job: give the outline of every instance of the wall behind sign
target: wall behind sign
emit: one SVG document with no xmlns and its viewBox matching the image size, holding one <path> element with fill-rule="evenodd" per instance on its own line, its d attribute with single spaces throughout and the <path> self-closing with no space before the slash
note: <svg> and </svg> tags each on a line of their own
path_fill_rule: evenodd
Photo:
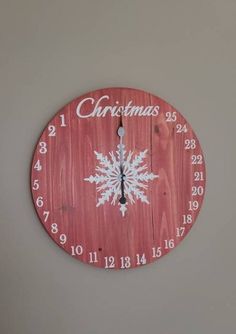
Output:
<svg viewBox="0 0 236 334">
<path fill-rule="evenodd" d="M 1 0 L 0 21 L 0 173 L 0 223 L 1 297 L 0 332 L 4 334 L 78 333 L 83 334 L 131 334 L 156 333 L 165 334 L 234 333 L 236 328 L 235 321 L 236 302 L 235 293 L 235 237 L 236 233 L 235 214 L 235 129 L 236 45 L 235 41 L 236 25 L 236 2 L 231 0 L 127 1 L 75 1 Z M 88 91 L 106 86 L 130 86 L 146 90 L 158 95 L 174 105 L 191 123 L 200 139 L 206 157 L 208 181 L 204 207 L 191 233 L 179 247 L 157 263 L 135 270 L 117 272 L 97 270 L 79 263 L 58 248 L 47 236 L 37 218 L 31 203 L 29 184 L 29 174 L 32 151 L 41 130 L 58 109 L 73 98 Z"/>
</svg>

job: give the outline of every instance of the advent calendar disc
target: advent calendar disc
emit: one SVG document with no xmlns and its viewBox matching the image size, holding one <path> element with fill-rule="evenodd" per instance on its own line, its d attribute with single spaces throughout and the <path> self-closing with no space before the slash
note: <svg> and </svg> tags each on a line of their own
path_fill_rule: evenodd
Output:
<svg viewBox="0 0 236 334">
<path fill-rule="evenodd" d="M 91 92 L 77 98 L 58 111 L 45 128 L 37 143 L 32 161 L 31 178 L 31 187 L 34 204 L 40 220 L 50 237 L 71 256 L 94 266 L 109 269 L 125 269 L 139 267 L 157 260 L 175 248 L 188 233 L 196 220 L 202 204 L 205 190 L 205 163 L 199 141 L 189 123 L 175 108 L 160 98 L 144 91 L 127 88 L 108 88 Z"/>
</svg>

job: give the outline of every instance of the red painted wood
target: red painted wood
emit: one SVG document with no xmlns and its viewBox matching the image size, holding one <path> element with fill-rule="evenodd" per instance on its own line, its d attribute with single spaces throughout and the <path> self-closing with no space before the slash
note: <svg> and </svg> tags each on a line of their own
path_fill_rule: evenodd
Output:
<svg viewBox="0 0 236 334">
<path fill-rule="evenodd" d="M 205 165 L 202 151 L 198 140 L 190 125 L 178 111 L 160 98 L 140 90 L 123 88 L 109 88 L 92 92 L 75 99 L 59 111 L 46 126 L 35 148 L 32 164 L 31 177 L 32 196 L 38 216 L 46 230 L 56 243 L 67 252 L 83 262 L 99 267 L 113 267 L 117 269 L 122 268 L 122 261 L 130 268 L 145 264 L 145 260 L 137 261 L 145 254 L 146 264 L 157 260 L 179 244 L 192 227 L 200 211 L 205 191 Z M 96 103 L 101 96 L 108 96 L 98 106 L 131 106 L 159 106 L 159 116 L 121 116 L 125 130 L 124 142 L 126 151 L 134 151 L 133 157 L 146 149 L 148 151 L 142 165 L 146 164 L 148 173 L 152 172 L 160 177 L 145 183 L 148 188 L 144 191 L 149 201 L 149 205 L 136 199 L 134 204 L 128 203 L 128 210 L 123 218 L 118 204 L 112 205 L 111 200 L 96 208 L 100 194 L 96 189 L 96 184 L 83 180 L 98 173 L 95 169 L 98 163 L 94 150 L 109 157 L 109 152 L 115 152 L 120 139 L 117 133 L 121 117 L 111 115 L 110 109 L 104 117 L 94 117 L 82 118 L 77 115 L 76 108 L 82 100 L 93 97 L 94 101 L 86 100 L 81 107 L 81 115 L 87 115 L 92 112 Z M 178 133 L 180 127 L 186 126 L 187 132 Z M 40 160 L 41 171 L 33 167 Z M 195 202 L 196 211 L 189 202 Z M 194 146 L 186 150 L 188 144 Z M 98 261 L 91 264 L 91 259 Z M 185 140 L 196 140 L 192 143 Z M 186 215 L 190 221 L 186 223 Z M 195 196 L 194 191 L 200 192 Z"/>
</svg>

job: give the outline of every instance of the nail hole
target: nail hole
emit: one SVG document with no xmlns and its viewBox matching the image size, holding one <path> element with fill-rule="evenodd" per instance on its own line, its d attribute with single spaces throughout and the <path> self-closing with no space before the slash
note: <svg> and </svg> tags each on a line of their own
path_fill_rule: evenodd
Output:
<svg viewBox="0 0 236 334">
<path fill-rule="evenodd" d="M 159 133 L 159 127 L 156 125 L 155 124 L 154 131 L 157 133 Z"/>
</svg>

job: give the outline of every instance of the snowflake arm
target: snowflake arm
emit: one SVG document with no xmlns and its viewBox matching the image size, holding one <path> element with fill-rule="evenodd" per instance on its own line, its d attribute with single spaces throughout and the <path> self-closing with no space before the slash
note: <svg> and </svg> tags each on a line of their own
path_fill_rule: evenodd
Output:
<svg viewBox="0 0 236 334">
<path fill-rule="evenodd" d="M 148 150 L 147 149 L 143 151 L 141 151 L 138 155 L 137 154 L 133 160 L 133 162 L 131 164 L 131 168 L 135 168 L 143 162 L 143 160 L 146 156 L 146 154 Z"/>
</svg>

